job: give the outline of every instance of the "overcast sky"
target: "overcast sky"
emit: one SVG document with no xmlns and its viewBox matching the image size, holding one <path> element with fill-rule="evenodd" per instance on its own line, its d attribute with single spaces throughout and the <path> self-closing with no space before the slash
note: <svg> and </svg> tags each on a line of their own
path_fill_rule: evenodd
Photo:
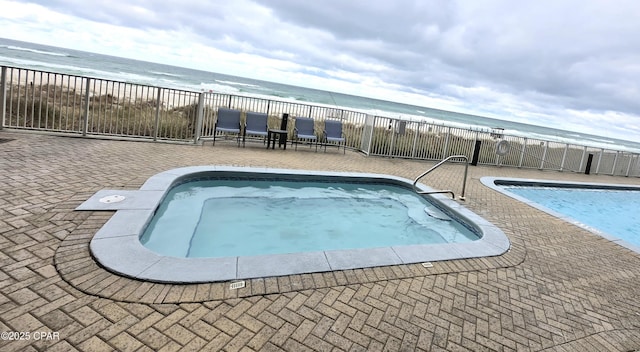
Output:
<svg viewBox="0 0 640 352">
<path fill-rule="evenodd" d="M 377 98 L 619 138 L 640 141 L 640 2 L 633 0 L 545 0 L 533 1 L 493 0 L 329 0 L 317 1 L 295 0 L 172 1 L 158 0 L 58 0 L 12 1 L 0 0 L 0 26 L 3 37 L 13 39 L 181 66 L 289 84 Z"/>
</svg>

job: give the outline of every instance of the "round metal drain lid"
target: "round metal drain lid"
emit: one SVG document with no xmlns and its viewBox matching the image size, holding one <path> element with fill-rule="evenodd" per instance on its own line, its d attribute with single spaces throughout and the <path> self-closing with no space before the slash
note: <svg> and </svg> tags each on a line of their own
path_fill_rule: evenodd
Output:
<svg viewBox="0 0 640 352">
<path fill-rule="evenodd" d="M 123 201 L 125 198 L 125 196 L 119 195 L 109 195 L 111 196 L 106 196 L 102 198 L 99 199 L 99 202 L 104 203 L 115 203 Z"/>
</svg>

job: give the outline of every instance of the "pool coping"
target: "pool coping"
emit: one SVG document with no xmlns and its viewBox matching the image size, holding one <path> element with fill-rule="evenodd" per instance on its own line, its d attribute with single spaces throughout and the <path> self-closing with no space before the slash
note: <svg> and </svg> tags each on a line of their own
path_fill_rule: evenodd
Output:
<svg viewBox="0 0 640 352">
<path fill-rule="evenodd" d="M 640 246 L 628 242 L 618 237 L 583 223 L 569 216 L 555 211 L 535 202 L 507 190 L 502 187 L 497 183 L 516 185 L 560 187 L 565 186 L 574 188 L 593 189 L 632 190 L 640 191 L 640 186 L 624 184 L 600 183 L 595 183 L 568 181 L 560 181 L 537 179 L 514 178 L 485 176 L 480 178 L 480 182 L 484 185 L 494 190 L 560 219 L 591 232 L 628 249 L 640 254 Z"/>
<path fill-rule="evenodd" d="M 91 239 L 90 250 L 95 260 L 108 270 L 128 277 L 155 282 L 172 283 L 197 283 L 235 280 L 372 267 L 494 256 L 502 255 L 510 249 L 510 241 L 502 230 L 455 201 L 441 194 L 428 195 L 432 200 L 451 211 L 457 218 L 473 228 L 481 237 L 473 242 L 440 244 L 406 245 L 363 249 L 337 250 L 285 254 L 215 258 L 179 258 L 160 255 L 143 246 L 138 238 L 152 217 L 160 202 L 171 187 L 198 174 L 208 175 L 214 173 L 233 175 L 246 173 L 306 178 L 334 178 L 339 177 L 366 180 L 374 179 L 404 185 L 412 185 L 413 181 L 396 176 L 370 173 L 334 172 L 270 168 L 220 166 L 196 166 L 173 169 L 151 176 L 138 190 L 100 190 L 75 209 L 79 211 L 115 211 L 115 213 Z M 418 188 L 423 191 L 434 191 L 429 187 L 419 184 Z M 122 195 L 123 199 L 113 198 Z"/>
</svg>

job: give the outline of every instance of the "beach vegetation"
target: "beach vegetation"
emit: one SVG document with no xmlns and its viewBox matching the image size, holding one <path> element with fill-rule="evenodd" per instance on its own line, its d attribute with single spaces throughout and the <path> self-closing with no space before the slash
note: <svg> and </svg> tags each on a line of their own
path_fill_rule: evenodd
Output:
<svg viewBox="0 0 640 352">
<path fill-rule="evenodd" d="M 87 106 L 85 96 L 75 91 L 52 85 L 32 86 L 26 87 L 13 84 L 7 91 L 9 95 L 6 105 L 6 126 L 33 129 L 82 132 L 83 128 L 85 111 L 88 106 L 87 133 L 137 137 L 153 137 L 157 133 L 158 138 L 182 140 L 193 138 L 197 113 L 197 104 L 173 107 L 158 106 L 157 101 L 152 99 L 121 99 L 111 94 L 89 96 Z"/>
<path fill-rule="evenodd" d="M 187 141 L 195 139 L 198 111 L 197 99 L 173 106 L 164 101 L 140 96 L 120 96 L 111 93 L 91 95 L 87 98 L 77 90 L 55 85 L 28 85 L 10 84 L 7 90 L 8 96 L 6 103 L 6 126 L 21 128 L 82 133 L 87 115 L 86 132 L 90 134 Z M 510 138 L 511 152 L 500 158 L 495 153 L 496 145 L 501 139 L 489 134 L 445 126 L 413 122 L 402 125 L 396 120 L 381 118 L 374 127 L 364 125 L 364 114 L 349 115 L 353 112 L 319 107 L 279 105 L 274 101 L 268 119 L 268 128 L 280 129 L 282 113 L 276 111 L 291 111 L 314 118 L 316 131 L 320 140 L 326 118 L 341 119 L 347 147 L 366 150 L 369 154 L 412 159 L 439 160 L 451 155 L 465 155 L 471 160 L 473 156 L 475 143 L 480 140 L 481 146 L 478 159 L 481 164 L 501 164 L 531 168 L 559 168 L 565 158 L 569 160 L 564 168 L 576 170 L 580 167 L 584 152 L 583 147 L 518 138 Z M 271 103 L 260 100 L 256 103 L 248 98 L 232 100 L 230 95 L 215 95 L 203 108 L 201 136 L 208 137 L 213 136 L 217 109 L 220 104 L 231 105 L 242 111 L 241 120 L 243 125 L 246 111 L 260 111 Z M 292 120 L 287 126 L 289 141 L 293 136 L 294 124 Z M 157 97 L 157 90 L 147 93 L 147 97 Z"/>
</svg>

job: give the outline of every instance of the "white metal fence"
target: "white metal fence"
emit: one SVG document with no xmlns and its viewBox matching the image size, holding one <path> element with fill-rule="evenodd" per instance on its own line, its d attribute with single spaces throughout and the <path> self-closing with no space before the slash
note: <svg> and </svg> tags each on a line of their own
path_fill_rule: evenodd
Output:
<svg viewBox="0 0 640 352">
<path fill-rule="evenodd" d="M 588 169 L 592 173 L 640 177 L 640 154 L 543 140 L 504 135 L 500 132 L 478 131 L 424 122 L 377 116 L 368 116 L 361 112 L 331 107 L 219 93 L 198 92 L 129 83 L 88 77 L 2 66 L 0 80 L 1 128 L 26 129 L 78 134 L 147 139 L 157 141 L 167 140 L 197 143 L 213 137 L 217 108 L 222 107 L 268 114 L 270 128 L 280 128 L 282 115 L 310 117 L 316 121 L 316 131 L 322 131 L 324 119 L 340 119 L 343 123 L 343 132 L 349 148 L 359 150 L 369 155 L 428 160 L 440 160 L 452 155 L 466 155 L 473 163 L 550 170 L 584 172 Z M 495 151 L 498 141 L 507 140 L 511 148 L 505 156 L 498 156 Z M 288 123 L 288 130 L 292 133 L 294 123 Z"/>
</svg>

